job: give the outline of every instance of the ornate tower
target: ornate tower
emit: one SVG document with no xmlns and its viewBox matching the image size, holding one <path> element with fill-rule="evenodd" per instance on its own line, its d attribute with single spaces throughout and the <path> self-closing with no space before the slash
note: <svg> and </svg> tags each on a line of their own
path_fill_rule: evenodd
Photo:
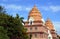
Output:
<svg viewBox="0 0 60 39">
<path fill-rule="evenodd" d="M 54 26 L 50 19 L 48 18 L 46 21 L 45 25 L 48 27 L 50 34 L 49 34 L 51 39 L 58 39 L 57 38 L 57 36 L 55 31 Z M 52 37 L 53 38 L 51 38 L 51 37 Z"/>
<path fill-rule="evenodd" d="M 32 35 L 32 37 L 30 38 L 35 39 L 48 39 L 48 29 L 44 24 L 41 13 L 39 11 L 35 5 L 30 12 L 28 18 L 28 19 L 25 23 L 24 27 L 27 28 L 27 32 L 29 36 Z"/>
<path fill-rule="evenodd" d="M 35 20 L 33 21 L 41 21 L 42 17 L 40 11 L 38 10 L 36 6 L 34 6 L 30 12 L 28 17 L 28 21 L 31 17 L 32 18 Z"/>
</svg>

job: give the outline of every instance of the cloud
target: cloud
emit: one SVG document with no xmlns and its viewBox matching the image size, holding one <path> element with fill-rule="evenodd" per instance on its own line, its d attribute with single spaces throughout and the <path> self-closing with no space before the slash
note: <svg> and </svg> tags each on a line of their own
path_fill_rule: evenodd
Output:
<svg viewBox="0 0 60 39">
<path fill-rule="evenodd" d="M 9 13 L 11 15 L 15 16 L 17 12 L 18 13 L 23 11 L 24 13 L 24 11 L 27 12 L 31 10 L 31 8 L 27 6 L 18 5 L 10 4 L 2 4 L 4 3 L 0 4 L 1 6 L 5 7 L 5 8 L 8 14 Z"/>
<path fill-rule="evenodd" d="M 56 22 L 53 22 L 55 28 L 58 34 L 60 34 L 60 22 L 54 21 Z"/>
<path fill-rule="evenodd" d="M 60 6 L 50 6 L 50 9 L 54 12 L 60 11 Z"/>
<path fill-rule="evenodd" d="M 1 5 L 5 7 L 5 8 L 11 10 L 9 9 L 13 10 L 17 11 L 15 10 L 22 11 L 28 11 L 32 8 L 28 7 L 19 5 L 9 4 L 10 5 L 6 4 L 0 4 Z"/>
<path fill-rule="evenodd" d="M 43 10 L 48 11 L 56 12 L 60 11 L 60 6 L 57 6 L 51 5 L 49 6 L 43 6 L 39 7 Z"/>
<path fill-rule="evenodd" d="M 26 19 L 23 20 L 24 22 L 28 20 Z"/>
<path fill-rule="evenodd" d="M 17 10 L 21 11 L 22 10 L 22 6 L 12 5 L 6 5 L 5 8 L 8 9 Z"/>
<path fill-rule="evenodd" d="M 30 11 L 32 9 L 30 8 L 26 8 L 27 11 Z"/>
<path fill-rule="evenodd" d="M 41 6 L 40 8 L 43 10 L 48 11 L 50 9 L 46 6 Z"/>
<path fill-rule="evenodd" d="M 0 4 L 1 5 L 5 7 L 7 9 L 13 10 L 16 11 L 16 10 L 21 11 L 30 11 L 31 9 L 31 5 L 30 7 L 26 6 L 19 5 L 9 4 Z M 60 11 L 60 6 L 57 6 L 52 5 L 48 6 L 40 6 L 42 7 L 38 6 L 39 9 L 46 11 L 49 11 L 56 12 Z"/>
</svg>

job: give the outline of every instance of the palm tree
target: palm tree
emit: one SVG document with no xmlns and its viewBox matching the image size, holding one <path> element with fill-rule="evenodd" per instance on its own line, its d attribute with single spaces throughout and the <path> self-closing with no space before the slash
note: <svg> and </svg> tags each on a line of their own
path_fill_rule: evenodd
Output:
<svg viewBox="0 0 60 39">
<path fill-rule="evenodd" d="M 6 12 L 4 8 L 5 7 L 0 6 L 0 13 L 5 13 Z"/>
<path fill-rule="evenodd" d="M 19 19 L 19 15 L 17 14 L 16 13 L 16 18 L 21 20 L 22 23 L 24 23 L 23 20 L 25 18 L 21 17 Z"/>
</svg>

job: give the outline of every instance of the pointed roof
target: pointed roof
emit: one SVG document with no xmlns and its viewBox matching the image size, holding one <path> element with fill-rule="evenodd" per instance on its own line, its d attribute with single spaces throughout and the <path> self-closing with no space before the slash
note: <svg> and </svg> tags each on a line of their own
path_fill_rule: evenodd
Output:
<svg viewBox="0 0 60 39">
<path fill-rule="evenodd" d="M 34 6 L 30 12 L 35 11 L 39 12 L 39 11 L 36 6 L 35 4 Z"/>
<path fill-rule="evenodd" d="M 45 23 L 45 24 L 49 29 L 50 30 L 55 30 L 53 24 L 49 18 L 48 18 Z"/>
<path fill-rule="evenodd" d="M 34 20 L 37 21 L 41 19 L 42 17 L 40 12 L 37 8 L 35 4 L 34 6 L 30 12 L 28 17 L 28 21 L 30 17 L 33 17 Z"/>
</svg>

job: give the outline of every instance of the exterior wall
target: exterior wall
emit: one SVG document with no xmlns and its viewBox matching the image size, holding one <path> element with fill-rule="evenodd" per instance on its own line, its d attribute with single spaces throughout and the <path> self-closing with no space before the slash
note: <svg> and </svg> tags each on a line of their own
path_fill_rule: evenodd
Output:
<svg viewBox="0 0 60 39">
<path fill-rule="evenodd" d="M 46 34 L 42 33 L 34 33 L 32 35 L 32 39 L 48 39 Z M 34 35 L 36 34 L 37 36 Z"/>
<path fill-rule="evenodd" d="M 46 32 L 47 34 L 47 29 L 46 29 L 42 26 L 25 26 L 26 29 L 27 27 L 27 32 Z M 36 28 L 38 29 L 35 29 Z"/>
<path fill-rule="evenodd" d="M 55 31 L 51 31 L 52 37 L 53 39 L 57 39 L 57 35 Z"/>
<path fill-rule="evenodd" d="M 48 39 L 40 35 L 37 36 L 39 37 L 32 37 L 32 39 Z M 33 36 L 34 36 L 34 35 L 33 34 Z"/>
<path fill-rule="evenodd" d="M 25 23 L 25 26 L 23 27 L 27 28 L 27 32 L 28 34 L 32 34 L 32 39 L 48 39 L 48 29 L 44 26 L 42 25 L 44 24 L 36 23 L 36 25 L 33 21 L 33 25 L 29 25 L 29 22 Z M 37 36 L 38 37 L 35 37 L 35 33 Z"/>
<path fill-rule="evenodd" d="M 27 28 L 27 32 L 46 32 L 47 33 L 48 32 L 48 28 L 45 26 L 44 26 L 42 22 L 33 22 L 32 25 L 29 25 L 29 22 L 26 22 L 24 26 Z M 29 29 L 32 28 L 32 30 Z M 38 29 L 35 29 L 36 28 Z"/>
<path fill-rule="evenodd" d="M 41 21 L 33 21 L 32 25 L 42 25 L 44 23 Z M 29 21 L 25 22 L 25 25 L 29 25 L 29 23 L 30 19 Z"/>
<path fill-rule="evenodd" d="M 27 27 L 27 32 L 43 32 L 47 33 L 48 32 L 48 28 L 47 30 L 44 26 L 25 26 L 26 29 Z M 31 28 L 32 28 L 32 29 L 31 30 Z M 38 29 L 35 29 L 36 28 Z"/>
<path fill-rule="evenodd" d="M 38 33 L 37 32 L 35 33 L 31 33 L 32 35 L 32 39 L 48 39 L 46 34 L 42 32 Z M 29 32 L 28 34 L 30 34 Z M 35 36 L 36 35 L 38 36 Z"/>
</svg>

